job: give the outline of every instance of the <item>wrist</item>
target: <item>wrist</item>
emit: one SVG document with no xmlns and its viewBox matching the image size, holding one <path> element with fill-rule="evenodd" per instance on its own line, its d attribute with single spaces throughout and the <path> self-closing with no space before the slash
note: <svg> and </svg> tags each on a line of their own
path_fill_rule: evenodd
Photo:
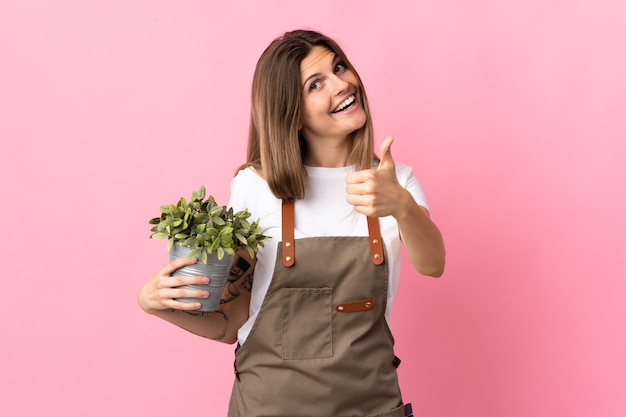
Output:
<svg viewBox="0 0 626 417">
<path fill-rule="evenodd" d="M 392 216 L 400 223 L 412 216 L 412 212 L 413 208 L 417 205 L 414 200 L 409 191 L 402 187 L 400 187 L 400 191 L 398 200 L 398 204 L 395 205 L 396 209 Z"/>
<path fill-rule="evenodd" d="M 154 315 L 160 310 L 153 308 L 150 307 L 149 303 L 147 303 L 145 298 L 142 292 L 143 288 L 139 291 L 137 298 L 137 302 L 139 306 L 144 312 L 148 314 Z"/>
</svg>

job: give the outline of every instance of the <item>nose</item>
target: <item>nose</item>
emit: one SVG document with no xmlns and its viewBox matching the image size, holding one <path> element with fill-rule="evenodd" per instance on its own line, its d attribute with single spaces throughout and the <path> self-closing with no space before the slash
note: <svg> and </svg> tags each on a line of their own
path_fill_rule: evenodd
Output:
<svg viewBox="0 0 626 417">
<path fill-rule="evenodd" d="M 332 90 L 335 95 L 336 95 L 343 93 L 348 88 L 349 84 L 348 82 L 339 76 L 335 74 L 333 74 L 331 78 L 331 83 L 333 90 Z"/>
</svg>

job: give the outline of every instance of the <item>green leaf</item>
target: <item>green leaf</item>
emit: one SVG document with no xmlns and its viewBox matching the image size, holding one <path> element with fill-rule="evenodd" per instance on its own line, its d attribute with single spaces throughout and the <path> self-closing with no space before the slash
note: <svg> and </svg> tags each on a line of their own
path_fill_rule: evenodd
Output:
<svg viewBox="0 0 626 417">
<path fill-rule="evenodd" d="M 169 208 L 169 213 L 173 216 L 177 218 L 181 216 L 181 212 L 179 208 L 178 207 L 174 205 L 170 205 Z"/>
<path fill-rule="evenodd" d="M 217 251 L 217 256 L 219 260 L 222 260 L 225 254 L 225 252 L 223 248 L 221 247 L 219 247 Z"/>
<path fill-rule="evenodd" d="M 216 207 L 212 207 L 209 211 L 209 215 L 212 217 L 221 216 L 224 210 L 224 207 L 220 206 L 214 206 Z"/>
<path fill-rule="evenodd" d="M 209 215 L 205 213 L 198 213 L 193 215 L 193 222 L 197 224 L 207 223 L 210 219 Z"/>
<path fill-rule="evenodd" d="M 230 235 L 226 235 L 221 237 L 221 246 L 224 247 L 232 247 L 234 246 L 234 242 L 231 236 Z"/>
<path fill-rule="evenodd" d="M 247 209 L 237 212 L 235 215 L 235 217 L 242 219 L 246 219 L 250 217 L 251 215 L 251 214 Z"/>
<path fill-rule="evenodd" d="M 170 234 L 174 236 L 184 231 L 185 230 L 181 227 L 175 227 L 170 230 Z"/>
<path fill-rule="evenodd" d="M 218 250 L 219 246 L 220 248 L 221 241 L 219 237 L 217 237 L 211 246 L 209 250 L 210 253 L 213 253 Z"/>
<path fill-rule="evenodd" d="M 247 239 L 245 237 L 238 233 L 235 233 L 234 235 L 236 239 L 238 239 L 239 243 L 240 241 L 242 245 L 247 245 Z"/>
<path fill-rule="evenodd" d="M 233 232 L 233 228 L 231 227 L 225 227 L 220 230 L 219 235 L 222 236 L 231 235 Z"/>
</svg>

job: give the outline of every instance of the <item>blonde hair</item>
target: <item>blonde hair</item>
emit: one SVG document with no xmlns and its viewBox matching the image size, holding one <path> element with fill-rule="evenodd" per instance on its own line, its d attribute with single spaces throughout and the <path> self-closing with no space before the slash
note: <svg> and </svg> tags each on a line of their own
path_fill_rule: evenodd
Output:
<svg viewBox="0 0 626 417">
<path fill-rule="evenodd" d="M 352 147 L 347 164 L 355 165 L 357 170 L 370 168 L 376 157 L 373 150 L 373 130 L 369 107 L 362 81 L 342 50 L 335 41 L 317 32 L 306 30 L 297 30 L 286 33 L 272 42 L 259 58 L 253 78 L 251 100 L 251 114 L 247 155 L 247 161 L 240 169 L 250 166 L 255 168 L 265 179 L 274 195 L 280 199 L 291 200 L 304 198 L 305 193 L 304 178 L 306 174 L 303 161 L 307 150 L 306 143 L 298 128 L 301 119 L 302 91 L 300 71 L 300 64 L 309 54 L 315 46 L 323 46 L 336 54 L 356 76 L 363 109 L 367 117 L 365 125 L 351 134 Z"/>
</svg>

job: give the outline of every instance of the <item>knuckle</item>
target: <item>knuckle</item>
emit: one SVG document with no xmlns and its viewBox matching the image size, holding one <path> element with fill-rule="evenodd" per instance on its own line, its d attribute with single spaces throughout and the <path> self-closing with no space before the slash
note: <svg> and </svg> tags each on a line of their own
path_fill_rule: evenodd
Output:
<svg viewBox="0 0 626 417">
<path fill-rule="evenodd" d="M 177 286 L 186 285 L 193 282 L 193 281 L 189 279 L 194 277 L 191 277 L 182 275 L 178 275 L 176 276 L 172 276 L 174 282 L 174 286 Z"/>
<path fill-rule="evenodd" d="M 176 294 L 176 298 L 195 298 L 199 297 L 198 291 L 186 288 L 182 288 L 178 289 Z"/>
</svg>

